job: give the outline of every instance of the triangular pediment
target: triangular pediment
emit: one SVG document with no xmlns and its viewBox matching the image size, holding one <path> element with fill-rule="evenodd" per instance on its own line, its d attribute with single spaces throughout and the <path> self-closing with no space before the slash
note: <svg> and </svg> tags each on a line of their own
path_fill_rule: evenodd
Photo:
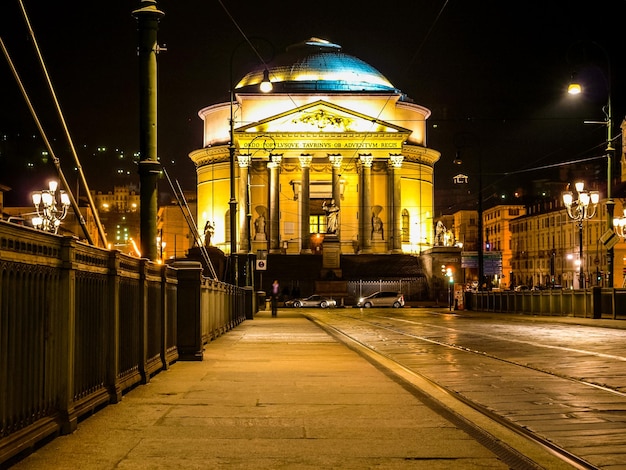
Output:
<svg viewBox="0 0 626 470">
<path fill-rule="evenodd" d="M 411 134 L 411 130 L 387 122 L 325 101 L 321 100 L 278 114 L 268 117 L 260 121 L 243 126 L 236 129 L 236 133 L 352 133 L 388 133 L 401 134 L 407 136 Z"/>
</svg>

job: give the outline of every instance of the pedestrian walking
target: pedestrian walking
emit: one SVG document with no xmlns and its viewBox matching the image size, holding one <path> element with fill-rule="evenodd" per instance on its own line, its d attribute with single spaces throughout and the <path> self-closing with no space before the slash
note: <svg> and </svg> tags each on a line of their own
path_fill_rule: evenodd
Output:
<svg viewBox="0 0 626 470">
<path fill-rule="evenodd" d="M 280 285 L 278 281 L 279 280 L 274 280 L 273 284 L 272 285 L 272 296 L 271 300 L 272 316 L 276 318 L 277 314 L 278 298 L 280 294 Z"/>
</svg>

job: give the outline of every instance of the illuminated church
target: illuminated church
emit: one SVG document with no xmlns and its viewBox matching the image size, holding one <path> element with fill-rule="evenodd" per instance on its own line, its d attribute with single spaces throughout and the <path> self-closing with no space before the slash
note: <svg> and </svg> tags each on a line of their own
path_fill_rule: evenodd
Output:
<svg viewBox="0 0 626 470">
<path fill-rule="evenodd" d="M 433 244 L 433 193 L 434 165 L 441 155 L 426 146 L 426 123 L 431 111 L 415 103 L 393 85 L 376 69 L 357 58 L 342 52 L 340 46 L 321 39 L 313 38 L 288 48 L 271 63 L 248 73 L 234 87 L 232 101 L 209 106 L 199 111 L 204 127 L 203 147 L 189 154 L 197 169 L 198 226 L 211 228 L 210 244 L 230 254 L 233 245 L 238 253 L 257 253 L 259 249 L 272 253 L 300 254 L 321 253 L 331 241 L 340 255 L 401 253 L 418 254 Z M 265 78 L 272 83 L 272 90 L 265 94 L 259 88 Z M 230 230 L 233 223 L 236 227 L 235 240 Z"/>
</svg>

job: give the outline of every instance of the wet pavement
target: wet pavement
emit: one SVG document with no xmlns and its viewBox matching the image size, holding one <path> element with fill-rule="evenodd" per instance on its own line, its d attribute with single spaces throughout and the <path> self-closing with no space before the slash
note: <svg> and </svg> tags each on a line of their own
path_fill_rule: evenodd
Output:
<svg viewBox="0 0 626 470">
<path fill-rule="evenodd" d="M 207 345 L 203 362 L 181 362 L 125 395 L 120 403 L 108 406 L 79 424 L 78 430 L 71 435 L 59 437 L 14 466 L 15 469 L 100 469 L 315 468 L 399 468 L 460 469 L 509 468 L 495 454 L 430 408 L 390 377 L 359 355 L 330 336 L 296 311 L 281 311 L 276 319 L 263 312 Z"/>
<path fill-rule="evenodd" d="M 404 309 L 395 311 L 347 309 L 343 311 L 314 311 L 309 315 L 420 375 L 452 391 L 460 397 L 528 431 L 600 468 L 626 468 L 626 356 L 626 323 L 621 321 L 472 313 L 468 312 L 451 313 L 445 310 Z"/>
<path fill-rule="evenodd" d="M 602 319 L 589 326 L 565 319 L 558 325 L 531 318 L 494 321 L 492 315 L 451 315 L 442 310 L 281 309 L 276 319 L 264 310 L 206 346 L 203 362 L 180 362 L 125 395 L 120 403 L 105 408 L 80 423 L 74 434 L 57 438 L 15 465 L 14 469 L 78 469 L 335 468 L 420 468 L 436 469 L 533 468 L 571 468 L 541 446 L 531 443 L 457 398 L 474 399 L 486 407 L 570 447 L 601 468 L 626 468 L 626 449 L 622 448 L 625 405 L 621 397 L 604 398 L 605 415 L 594 387 L 518 365 L 534 348 L 538 369 L 556 360 L 567 370 L 567 359 L 588 361 L 585 370 L 594 370 L 593 379 L 601 378 L 600 362 L 605 360 L 604 376 L 611 378 L 611 386 L 620 387 L 623 367 L 617 367 L 624 351 L 614 327 L 610 320 L 601 332 Z M 590 340 L 574 352 L 567 344 L 567 335 Z M 463 352 L 466 344 L 476 351 L 492 349 L 484 354 Z M 504 350 L 510 357 L 505 361 L 493 359 Z M 453 389 L 452 395 L 436 383 Z"/>
</svg>

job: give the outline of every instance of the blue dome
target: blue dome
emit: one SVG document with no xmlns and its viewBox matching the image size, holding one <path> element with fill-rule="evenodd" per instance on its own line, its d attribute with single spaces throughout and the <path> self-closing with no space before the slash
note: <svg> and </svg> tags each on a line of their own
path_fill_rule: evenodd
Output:
<svg viewBox="0 0 626 470">
<path fill-rule="evenodd" d="M 312 38 L 304 42 L 288 47 L 286 52 L 266 66 L 275 92 L 312 92 L 316 91 L 333 92 L 344 92 L 348 91 L 363 92 L 385 92 L 400 93 L 380 72 L 370 65 L 355 57 L 341 52 L 341 46 L 316 38 Z M 265 67 L 262 66 L 247 74 L 234 88 L 239 91 L 245 91 L 249 88 L 255 87 L 262 82 Z"/>
</svg>

